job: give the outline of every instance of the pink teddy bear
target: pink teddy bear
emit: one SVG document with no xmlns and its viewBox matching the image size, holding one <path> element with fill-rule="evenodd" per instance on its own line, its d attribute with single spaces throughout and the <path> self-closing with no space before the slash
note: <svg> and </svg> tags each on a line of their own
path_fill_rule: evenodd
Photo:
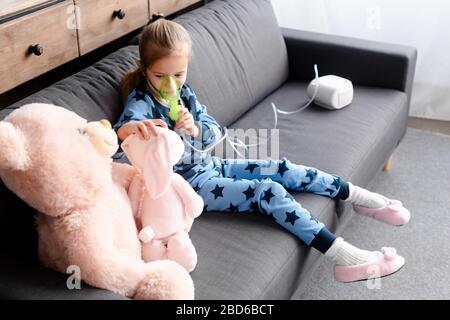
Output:
<svg viewBox="0 0 450 320">
<path fill-rule="evenodd" d="M 190 272 L 195 268 L 197 261 L 196 251 L 188 234 L 194 219 L 202 213 L 204 204 L 202 199 L 182 176 L 173 172 L 173 167 L 183 155 L 184 145 L 180 137 L 174 132 L 168 129 L 157 127 L 158 136 L 151 135 L 148 140 L 144 140 L 136 135 L 129 136 L 122 144 L 122 148 L 133 166 L 137 169 L 138 173 L 132 180 L 128 193 L 132 206 L 133 214 L 142 226 L 138 236 L 142 242 L 142 258 L 147 262 L 164 259 L 172 260 L 177 262 Z"/>
<path fill-rule="evenodd" d="M 14 192 L 23 200 L 38 211 L 36 224 L 39 236 L 39 259 L 43 265 L 63 273 L 71 266 L 79 266 L 81 279 L 93 286 L 106 289 L 136 299 L 194 299 L 194 287 L 190 274 L 181 266 L 172 260 L 161 260 L 145 263 L 141 257 L 141 244 L 127 193 L 127 189 L 136 170 L 130 165 L 113 163 L 110 158 L 118 148 L 117 136 L 107 120 L 89 122 L 69 110 L 49 104 L 31 104 L 17 109 L 0 122 L 0 177 L 8 188 Z"/>
</svg>

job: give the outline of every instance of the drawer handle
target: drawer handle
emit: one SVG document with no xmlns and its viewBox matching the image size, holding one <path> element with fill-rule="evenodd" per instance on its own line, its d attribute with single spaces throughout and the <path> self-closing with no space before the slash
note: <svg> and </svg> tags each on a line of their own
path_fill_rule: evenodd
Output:
<svg viewBox="0 0 450 320">
<path fill-rule="evenodd" d="M 121 9 L 117 10 L 116 9 L 113 13 L 113 17 L 115 18 L 122 19 L 125 17 L 125 12 Z"/>
<path fill-rule="evenodd" d="M 42 45 L 38 44 L 33 44 L 35 45 L 30 45 L 28 49 L 28 53 L 31 54 L 35 54 L 33 55 L 39 56 L 43 54 L 44 52 L 44 47 Z"/>
</svg>

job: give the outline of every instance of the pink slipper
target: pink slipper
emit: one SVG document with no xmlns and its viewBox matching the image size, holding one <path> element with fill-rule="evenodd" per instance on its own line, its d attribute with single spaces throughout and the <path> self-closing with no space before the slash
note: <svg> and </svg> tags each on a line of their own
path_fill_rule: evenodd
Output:
<svg viewBox="0 0 450 320">
<path fill-rule="evenodd" d="M 351 282 L 378 278 L 393 274 L 399 270 L 405 263 L 405 259 L 401 256 L 397 255 L 395 248 L 387 247 L 382 247 L 381 252 L 377 250 L 378 258 L 374 261 L 362 264 L 345 266 L 343 265 L 334 265 L 334 276 L 337 281 L 346 282 Z"/>
<path fill-rule="evenodd" d="M 357 213 L 371 217 L 375 219 L 391 225 L 400 226 L 406 224 L 410 219 L 411 214 L 410 214 L 409 210 L 404 207 L 400 201 L 388 199 L 389 203 L 386 207 L 374 209 L 356 205 L 352 205 L 354 209 Z"/>
</svg>

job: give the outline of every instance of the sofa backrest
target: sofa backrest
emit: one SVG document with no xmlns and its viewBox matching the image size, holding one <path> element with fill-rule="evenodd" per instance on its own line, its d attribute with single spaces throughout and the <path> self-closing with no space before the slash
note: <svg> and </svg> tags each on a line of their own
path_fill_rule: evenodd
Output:
<svg viewBox="0 0 450 320">
<path fill-rule="evenodd" d="M 208 107 L 208 112 L 216 118 L 221 125 L 228 126 L 249 109 L 255 105 L 286 81 L 288 74 L 288 63 L 286 47 L 271 4 L 270 0 L 215 0 L 200 8 L 180 16 L 174 20 L 184 26 L 189 32 L 193 40 L 193 57 L 189 67 L 188 76 L 188 82 L 195 91 L 200 102 Z"/>
</svg>

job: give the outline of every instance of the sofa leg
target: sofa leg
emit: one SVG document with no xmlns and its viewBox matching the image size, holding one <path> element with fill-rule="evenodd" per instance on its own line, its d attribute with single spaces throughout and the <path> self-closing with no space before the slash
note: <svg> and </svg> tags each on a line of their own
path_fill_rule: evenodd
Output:
<svg viewBox="0 0 450 320">
<path fill-rule="evenodd" d="M 383 168 L 384 173 L 385 172 L 389 171 L 392 165 L 393 159 L 393 154 L 391 154 L 389 158 L 385 164 Z"/>
</svg>

